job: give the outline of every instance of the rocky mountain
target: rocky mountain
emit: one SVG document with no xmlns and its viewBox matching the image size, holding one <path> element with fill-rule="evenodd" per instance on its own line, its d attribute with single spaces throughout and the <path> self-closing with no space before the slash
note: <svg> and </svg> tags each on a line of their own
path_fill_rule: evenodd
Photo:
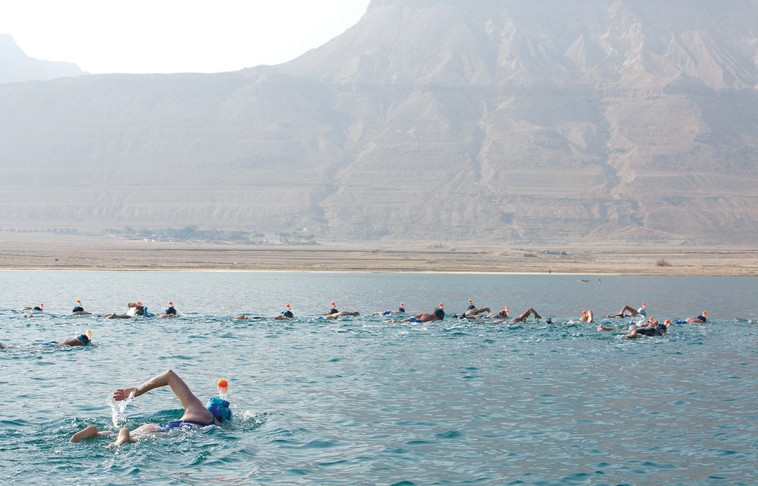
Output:
<svg viewBox="0 0 758 486">
<path fill-rule="evenodd" d="M 36 80 L 47 80 L 61 77 L 76 76 L 85 74 L 76 64 L 70 63 L 39 60 L 27 56 L 18 46 L 13 38 L 6 34 L 0 34 L 0 83 L 6 83 Z"/>
<path fill-rule="evenodd" d="M 374 0 L 359 23 L 327 44 L 287 64 L 214 75 L 107 75 L 0 85 L 0 161 L 5 176 L 0 181 L 0 226 L 5 227 L 198 227 L 266 232 L 305 231 L 321 240 L 443 241 L 549 243 L 618 242 L 713 244 L 750 244 L 756 240 L 758 221 L 758 0 L 671 0 L 544 0 Z"/>
</svg>

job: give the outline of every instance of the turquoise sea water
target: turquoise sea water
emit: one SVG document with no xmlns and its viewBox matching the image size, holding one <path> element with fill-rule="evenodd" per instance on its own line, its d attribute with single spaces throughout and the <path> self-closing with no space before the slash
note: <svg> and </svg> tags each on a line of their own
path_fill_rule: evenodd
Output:
<svg viewBox="0 0 758 486">
<path fill-rule="evenodd" d="M 351 274 L 181 272 L 22 272 L 0 272 L 0 343 L 20 346 L 0 351 L 0 464 L 3 482 L 34 484 L 207 484 L 730 484 L 754 484 L 758 475 L 758 330 L 757 278 L 524 275 Z M 156 389 L 132 401 L 115 424 L 108 398 L 116 387 L 134 386 L 169 368 L 177 372 L 203 401 L 214 394 L 217 379 L 226 378 L 235 418 L 230 426 L 177 432 L 110 449 L 105 438 L 72 445 L 68 437 L 88 424 L 114 431 L 119 427 L 175 420 L 183 411 L 169 388 Z M 708 310 L 710 324 L 674 326 L 669 336 L 626 340 L 617 332 L 598 332 L 593 324 L 566 324 L 589 308 L 598 316 L 617 312 L 625 303 L 637 308 L 645 300 L 649 315 L 676 320 Z M 442 301 L 449 316 L 464 310 L 470 297 L 478 306 L 510 307 L 512 316 L 534 306 L 544 320 L 500 325 L 447 318 L 442 323 L 406 324 L 371 315 L 405 303 L 409 313 L 430 312 Z M 93 316 L 68 316 L 77 298 L 94 315 L 126 311 L 126 303 L 141 300 L 157 313 L 172 299 L 182 316 L 176 319 L 111 320 Z M 94 347 L 63 349 L 37 345 L 75 336 L 91 328 Z M 362 316 L 335 321 L 322 318 L 333 300 L 340 310 L 360 311 Z M 46 313 L 29 319 L 15 309 L 44 302 Z M 298 319 L 287 322 L 270 319 L 290 303 Z M 266 319 L 234 321 L 240 313 Z M 619 326 L 629 320 L 598 319 Z"/>
</svg>

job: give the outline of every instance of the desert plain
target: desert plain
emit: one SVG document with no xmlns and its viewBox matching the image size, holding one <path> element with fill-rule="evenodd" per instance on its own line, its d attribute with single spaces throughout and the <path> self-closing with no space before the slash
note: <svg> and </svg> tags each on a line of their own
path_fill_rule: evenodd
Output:
<svg viewBox="0 0 758 486">
<path fill-rule="evenodd" d="M 430 272 L 606 274 L 758 276 L 758 250 L 753 248 L 721 247 L 696 247 L 677 245 L 564 245 L 483 245 L 456 243 L 335 243 L 312 245 L 261 245 L 167 242 L 41 233 L 20 233 L 0 231 L 0 270 L 36 270 L 222 271 L 385 272 Z"/>
</svg>

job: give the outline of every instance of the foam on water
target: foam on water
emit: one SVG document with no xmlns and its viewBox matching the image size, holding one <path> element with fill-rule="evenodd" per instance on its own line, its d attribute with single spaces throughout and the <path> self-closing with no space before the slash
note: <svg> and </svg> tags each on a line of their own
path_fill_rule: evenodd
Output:
<svg viewBox="0 0 758 486">
<path fill-rule="evenodd" d="M 119 427 L 119 424 L 125 420 L 125 412 L 126 408 L 133 399 L 134 397 L 134 391 L 126 399 L 121 401 L 117 401 L 111 396 L 108 397 L 106 401 L 111 409 L 112 422 L 114 428 Z"/>
</svg>

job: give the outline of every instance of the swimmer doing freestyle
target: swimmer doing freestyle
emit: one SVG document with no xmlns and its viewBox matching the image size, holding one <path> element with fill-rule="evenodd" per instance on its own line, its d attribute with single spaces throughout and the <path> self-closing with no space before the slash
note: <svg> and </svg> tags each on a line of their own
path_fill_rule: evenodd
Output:
<svg viewBox="0 0 758 486">
<path fill-rule="evenodd" d="M 619 313 L 611 315 L 606 315 L 607 318 L 613 318 L 634 317 L 638 315 L 646 316 L 646 304 L 644 301 L 641 308 L 636 310 L 627 305 L 624 306 Z"/>
<path fill-rule="evenodd" d="M 71 347 L 86 346 L 91 345 L 91 331 L 87 330 L 86 333 L 74 338 L 69 339 L 56 343 L 51 342 L 41 344 L 41 346 L 66 347 Z M 20 346 L 6 346 L 0 343 L 0 350 L 5 349 L 17 348 Z"/>
<path fill-rule="evenodd" d="M 343 316 L 357 316 L 361 314 L 359 312 L 339 311 L 336 307 L 335 302 L 331 302 L 331 306 L 332 306 L 330 310 L 326 316 L 327 319 L 336 319 Z"/>
<path fill-rule="evenodd" d="M 670 325 L 670 321 L 666 320 L 664 324 L 660 323 L 651 316 L 649 320 L 645 325 L 637 326 L 632 324 L 629 329 L 632 331 L 624 337 L 632 339 L 644 336 L 662 336 L 666 334 L 668 330 L 668 325 Z"/>
<path fill-rule="evenodd" d="M 168 302 L 169 307 L 167 307 L 164 313 L 164 314 L 159 315 L 156 317 L 163 318 L 174 318 L 178 316 L 177 312 L 172 301 Z"/>
<path fill-rule="evenodd" d="M 481 317 L 478 315 L 491 312 L 489 307 L 477 308 L 473 303 L 472 299 L 468 300 L 469 305 L 467 309 L 461 316 L 461 318 L 474 318 Z"/>
<path fill-rule="evenodd" d="M 77 304 L 72 310 L 72 315 L 88 315 L 92 314 L 86 311 L 85 311 L 80 300 L 77 300 L 76 303 Z"/>
<path fill-rule="evenodd" d="M 294 317 L 294 315 L 289 304 L 286 304 L 286 310 L 283 311 L 278 315 L 273 318 L 276 320 L 292 320 Z"/>
<path fill-rule="evenodd" d="M 181 402 L 185 412 L 180 419 L 164 425 L 152 423 L 142 425 L 131 431 L 127 428 L 121 428 L 116 436 L 116 440 L 107 446 L 121 445 L 126 443 L 135 442 L 146 436 L 169 431 L 175 428 L 198 428 L 230 422 L 232 415 L 228 401 L 215 397 L 210 399 L 207 407 L 197 398 L 183 380 L 171 369 L 155 376 L 139 386 L 114 390 L 113 399 L 117 401 L 122 401 L 139 396 L 153 389 L 168 385 Z M 106 432 L 99 432 L 96 426 L 89 426 L 71 436 L 70 442 L 79 442 L 83 440 L 98 437 L 114 438 L 114 434 Z"/>
<path fill-rule="evenodd" d="M 422 323 L 427 322 L 440 321 L 444 320 L 445 314 L 443 307 L 443 303 L 440 303 L 437 309 L 432 313 L 424 313 L 418 314 L 410 318 L 405 319 L 401 322 L 407 322 Z"/>
</svg>

